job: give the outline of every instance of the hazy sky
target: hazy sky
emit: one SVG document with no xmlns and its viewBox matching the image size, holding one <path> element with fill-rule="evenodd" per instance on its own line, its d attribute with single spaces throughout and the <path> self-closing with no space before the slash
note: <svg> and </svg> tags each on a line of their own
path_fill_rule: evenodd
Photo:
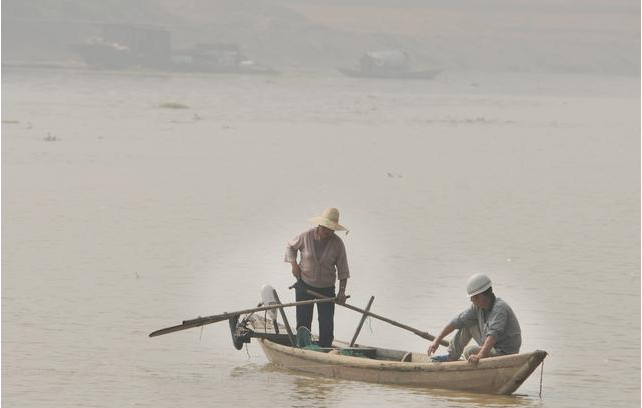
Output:
<svg viewBox="0 0 642 408">
<path fill-rule="evenodd" d="M 410 52 L 415 63 L 453 70 L 542 71 L 640 75 L 640 2 L 630 0 L 600 1 L 524 1 L 508 0 L 451 2 L 447 1 L 390 0 L 314 1 L 273 0 L 253 1 L 160 0 L 134 1 L 117 0 L 101 1 L 5 0 L 2 5 L 3 41 L 3 62 L 22 61 L 52 61 L 68 63 L 78 60 L 68 45 L 84 41 L 99 30 L 99 22 L 118 22 L 154 24 L 171 30 L 173 44 L 182 48 L 198 42 L 231 42 L 239 44 L 248 54 L 282 68 L 303 67 L 324 69 L 353 62 L 364 51 L 383 48 L 403 48 Z"/>
</svg>

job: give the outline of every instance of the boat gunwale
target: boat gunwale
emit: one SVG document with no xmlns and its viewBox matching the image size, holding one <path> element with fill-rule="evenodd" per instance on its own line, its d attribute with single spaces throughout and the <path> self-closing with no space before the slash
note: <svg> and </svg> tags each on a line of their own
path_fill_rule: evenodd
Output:
<svg viewBox="0 0 642 408">
<path fill-rule="evenodd" d="M 337 365 L 356 368 L 407 372 L 419 371 L 426 372 L 454 372 L 490 370 L 505 368 L 517 369 L 529 363 L 532 357 L 543 352 L 538 350 L 532 352 L 486 358 L 481 360 L 474 366 L 463 360 L 450 362 L 409 362 L 371 359 L 367 358 L 324 353 L 318 351 L 301 349 L 296 347 L 286 346 L 264 339 L 258 339 L 263 346 L 281 353 L 305 360 L 309 360 L 332 365 Z M 383 348 L 371 347 L 377 349 Z"/>
</svg>

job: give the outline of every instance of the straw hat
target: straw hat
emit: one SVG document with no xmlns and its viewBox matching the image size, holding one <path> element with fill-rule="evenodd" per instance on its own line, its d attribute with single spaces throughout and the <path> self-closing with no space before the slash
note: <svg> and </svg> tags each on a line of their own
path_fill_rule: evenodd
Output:
<svg viewBox="0 0 642 408">
<path fill-rule="evenodd" d="M 315 217 L 309 220 L 314 224 L 323 226 L 335 231 L 347 231 L 347 229 L 338 223 L 339 219 L 339 211 L 335 208 L 328 208 L 324 210 L 323 215 Z"/>
</svg>

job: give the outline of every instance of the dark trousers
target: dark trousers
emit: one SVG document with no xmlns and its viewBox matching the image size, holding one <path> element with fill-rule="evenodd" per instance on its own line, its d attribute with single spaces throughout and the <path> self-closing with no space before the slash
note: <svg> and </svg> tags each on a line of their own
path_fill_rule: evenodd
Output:
<svg viewBox="0 0 642 408">
<path fill-rule="evenodd" d="M 318 345 L 322 347 L 330 347 L 334 339 L 333 332 L 334 302 L 328 302 L 326 303 L 316 303 L 318 316 L 319 330 L 319 338 Z M 336 296 L 334 286 L 325 288 L 318 288 L 307 285 L 303 280 L 299 280 L 296 286 L 296 302 L 301 301 L 315 299 L 315 297 L 305 292 L 307 290 L 311 290 L 325 296 L 332 297 Z M 311 330 L 314 306 L 315 304 L 296 306 L 297 328 L 305 327 Z"/>
</svg>

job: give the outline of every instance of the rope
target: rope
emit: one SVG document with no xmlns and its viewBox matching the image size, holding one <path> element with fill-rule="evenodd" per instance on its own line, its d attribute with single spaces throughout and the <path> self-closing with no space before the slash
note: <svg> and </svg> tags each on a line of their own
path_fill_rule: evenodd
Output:
<svg viewBox="0 0 642 408">
<path fill-rule="evenodd" d="M 544 362 L 542 359 L 541 368 L 540 381 L 539 394 L 540 399 L 542 396 L 542 390 L 543 376 Z"/>
<path fill-rule="evenodd" d="M 264 311 L 264 333 L 267 333 L 267 311 L 268 310 Z"/>
</svg>

